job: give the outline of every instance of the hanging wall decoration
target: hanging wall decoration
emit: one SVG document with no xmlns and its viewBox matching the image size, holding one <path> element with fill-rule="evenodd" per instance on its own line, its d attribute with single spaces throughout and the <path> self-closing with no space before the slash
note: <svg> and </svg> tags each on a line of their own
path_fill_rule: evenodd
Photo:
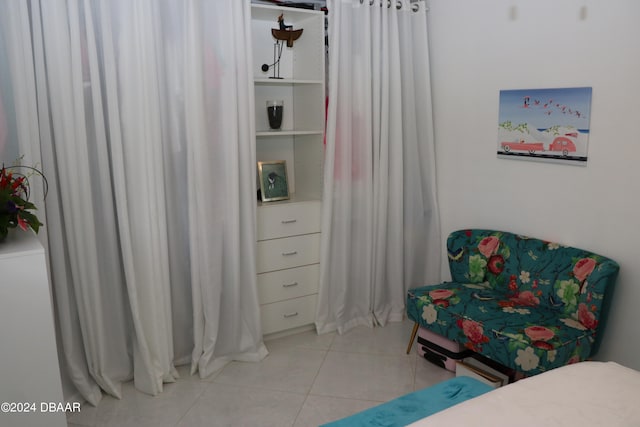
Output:
<svg viewBox="0 0 640 427">
<path fill-rule="evenodd" d="M 532 160 L 581 165 L 586 165 L 589 134 L 590 112 L 592 91 L 592 87 L 579 87 L 577 88 L 535 89 L 505 90 L 500 91 L 497 154 L 499 158 Z"/>
</svg>

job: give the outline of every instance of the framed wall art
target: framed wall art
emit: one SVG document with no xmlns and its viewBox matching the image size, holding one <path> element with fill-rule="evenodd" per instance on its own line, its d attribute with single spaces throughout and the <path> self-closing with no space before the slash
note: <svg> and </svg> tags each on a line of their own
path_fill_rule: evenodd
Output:
<svg viewBox="0 0 640 427">
<path fill-rule="evenodd" d="M 497 154 L 499 158 L 532 160 L 581 165 L 587 165 L 590 115 L 592 87 L 578 87 L 576 88 L 500 90 Z"/>
</svg>

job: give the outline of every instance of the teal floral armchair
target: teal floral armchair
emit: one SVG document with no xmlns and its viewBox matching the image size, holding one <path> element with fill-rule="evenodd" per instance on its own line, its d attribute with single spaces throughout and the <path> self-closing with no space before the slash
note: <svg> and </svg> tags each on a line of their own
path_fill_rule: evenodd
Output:
<svg viewBox="0 0 640 427">
<path fill-rule="evenodd" d="M 500 231 L 473 229 L 453 232 L 448 238 L 447 247 L 452 281 L 410 290 L 407 297 L 407 314 L 416 324 L 448 338 L 507 367 L 532 375 L 560 366 L 585 360 L 596 353 L 601 342 L 612 292 L 619 269 L 615 261 L 587 251 L 537 239 Z"/>
</svg>

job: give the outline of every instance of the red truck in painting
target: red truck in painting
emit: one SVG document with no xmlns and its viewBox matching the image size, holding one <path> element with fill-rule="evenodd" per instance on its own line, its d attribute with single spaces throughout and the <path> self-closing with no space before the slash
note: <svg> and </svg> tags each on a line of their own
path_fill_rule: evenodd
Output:
<svg viewBox="0 0 640 427">
<path fill-rule="evenodd" d="M 544 151 L 543 142 L 535 142 L 529 143 L 522 141 L 519 142 L 502 142 L 501 145 L 502 149 L 506 152 L 513 150 L 518 151 L 527 151 L 531 154 L 533 154 L 537 151 Z"/>
<path fill-rule="evenodd" d="M 562 152 L 562 155 L 566 156 L 571 152 L 576 152 L 576 147 L 574 141 L 570 138 L 577 138 L 577 133 L 569 133 L 562 136 L 557 136 L 549 146 L 547 151 L 556 152 Z M 541 142 L 525 142 L 522 140 L 518 142 L 502 142 L 501 147 L 505 152 L 516 151 L 526 151 L 534 155 L 537 152 L 544 152 L 544 144 Z"/>
</svg>

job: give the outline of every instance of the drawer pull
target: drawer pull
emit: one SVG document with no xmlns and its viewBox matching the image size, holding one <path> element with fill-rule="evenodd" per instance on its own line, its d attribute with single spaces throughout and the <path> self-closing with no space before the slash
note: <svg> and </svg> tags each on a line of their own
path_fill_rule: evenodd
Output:
<svg viewBox="0 0 640 427">
<path fill-rule="evenodd" d="M 297 221 L 297 219 L 291 219 L 287 220 L 282 220 L 281 223 L 284 224 L 289 224 L 296 223 Z"/>
<path fill-rule="evenodd" d="M 297 316 L 299 314 L 297 311 L 295 312 L 282 315 L 285 317 L 283 318 L 289 318 Z"/>
<path fill-rule="evenodd" d="M 298 285 L 298 282 L 294 282 L 287 284 L 285 284 L 281 285 L 285 288 L 287 288 L 294 287 Z"/>
<path fill-rule="evenodd" d="M 282 256 L 289 256 L 296 255 L 298 253 L 297 250 L 293 250 L 295 251 L 285 252 L 284 253 L 283 251 Z"/>
</svg>

